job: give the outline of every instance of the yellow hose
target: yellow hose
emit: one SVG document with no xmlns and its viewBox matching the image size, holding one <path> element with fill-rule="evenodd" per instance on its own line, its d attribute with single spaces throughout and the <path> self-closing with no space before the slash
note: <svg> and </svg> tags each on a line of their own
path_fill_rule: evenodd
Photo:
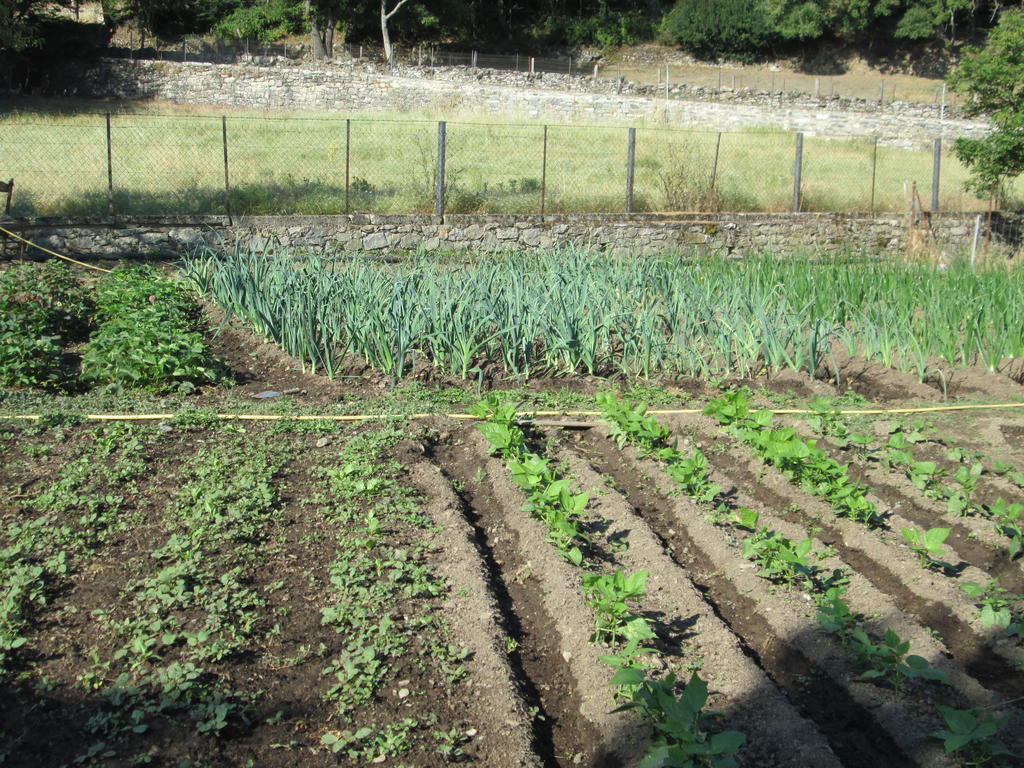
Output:
<svg viewBox="0 0 1024 768">
<path fill-rule="evenodd" d="M 472 414 L 464 413 L 367 414 L 325 415 L 241 414 L 220 413 L 211 415 L 216 419 L 230 421 L 281 421 L 285 420 L 355 422 L 396 418 L 421 419 L 432 417 L 441 417 L 453 419 L 476 419 Z M 1001 403 L 997 404 L 975 404 L 881 409 L 839 410 L 838 413 L 845 415 L 865 415 L 906 414 L 957 411 L 1011 409 L 1024 408 L 1024 403 Z M 170 413 L 150 414 L 86 414 L 79 417 L 88 421 L 146 421 L 175 419 L 178 414 Z M 519 414 L 524 418 L 563 416 L 601 416 L 602 411 L 568 411 L 546 410 Z M 702 413 L 704 409 L 651 409 L 646 412 L 652 415 L 693 415 Z M 38 414 L 0 414 L 0 420 L 39 420 L 43 417 Z M 775 414 L 811 414 L 819 412 L 811 409 L 770 409 Z"/>
<path fill-rule="evenodd" d="M 17 240 L 33 247 L 48 254 L 81 266 L 99 271 L 105 273 L 110 273 L 112 270 L 107 269 L 85 263 L 63 255 L 34 243 L 0 226 L 0 232 Z"/>
</svg>

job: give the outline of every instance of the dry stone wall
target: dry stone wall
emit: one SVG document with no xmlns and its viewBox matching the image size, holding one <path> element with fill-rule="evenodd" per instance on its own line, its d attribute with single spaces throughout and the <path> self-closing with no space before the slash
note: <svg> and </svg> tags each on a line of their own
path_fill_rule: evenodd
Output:
<svg viewBox="0 0 1024 768">
<path fill-rule="evenodd" d="M 68 69 L 60 85 L 64 93 L 91 98 L 159 99 L 173 102 L 259 109 L 287 109 L 345 113 L 430 111 L 437 114 L 471 112 L 498 118 L 544 120 L 555 122 L 586 121 L 623 124 L 651 122 L 677 127 L 732 131 L 767 126 L 821 136 L 880 136 L 892 143 L 912 143 L 938 138 L 983 134 L 989 127 L 983 122 L 941 118 L 934 106 L 896 102 L 885 105 L 859 100 L 817 99 L 803 95 L 785 96 L 752 92 L 724 95 L 707 89 L 678 87 L 671 98 L 655 98 L 647 86 L 623 86 L 590 78 L 455 68 L 439 69 L 402 67 L 390 74 L 372 65 L 351 62 L 315 67 L 285 63 L 212 64 L 107 59 L 88 69 Z"/>
<path fill-rule="evenodd" d="M 765 249 L 777 253 L 897 253 L 906 247 L 912 234 L 908 217 L 805 213 L 795 214 L 587 215 L 528 216 L 508 215 L 448 215 L 443 218 L 422 215 L 260 216 L 229 220 L 225 217 L 169 218 L 141 217 L 111 220 L 76 220 L 44 219 L 7 221 L 3 226 L 40 245 L 64 254 L 98 258 L 174 257 L 199 246 L 264 248 L 271 244 L 337 254 L 383 255 L 416 251 L 436 252 L 458 250 L 481 253 L 575 247 L 644 255 L 672 252 L 715 251 L 737 256 Z M 968 251 L 973 235 L 973 214 L 937 214 L 920 223 L 915 233 L 918 240 L 930 229 L 938 252 L 951 256 Z M 1000 249 L 1010 252 L 1021 247 L 1001 235 L 1022 232 L 1023 217 L 996 217 L 993 240 Z M 19 254 L 16 243 L 2 242 L 3 252 L 9 259 Z"/>
</svg>

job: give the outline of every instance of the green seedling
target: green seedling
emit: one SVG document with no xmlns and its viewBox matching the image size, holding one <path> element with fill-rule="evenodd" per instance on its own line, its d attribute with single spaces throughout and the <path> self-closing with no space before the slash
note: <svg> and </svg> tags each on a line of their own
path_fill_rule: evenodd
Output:
<svg viewBox="0 0 1024 768">
<path fill-rule="evenodd" d="M 751 532 L 752 533 L 756 532 L 759 519 L 759 513 L 748 508 L 742 507 L 737 509 L 732 513 L 733 525 L 737 527 Z"/>
<path fill-rule="evenodd" d="M 949 755 L 956 755 L 962 766 L 982 766 L 1000 757 L 1012 758 L 1013 754 L 997 736 L 999 730 L 1007 723 L 1008 717 L 998 717 L 982 709 L 957 710 L 946 706 L 938 705 L 947 727 L 933 733 L 932 736 L 943 741 L 945 753 Z"/>
<path fill-rule="evenodd" d="M 865 680 L 884 680 L 900 691 L 907 680 L 918 679 L 947 682 L 947 675 L 942 671 L 931 667 L 923 657 L 913 655 L 907 656 L 910 646 L 909 641 L 904 641 L 891 629 L 887 629 L 882 643 L 875 644 L 864 631 L 858 628 L 851 631 L 850 636 L 851 646 L 856 656 L 858 665 L 866 670 L 859 677 Z"/>
<path fill-rule="evenodd" d="M 581 586 L 588 604 L 595 610 L 596 630 L 593 638 L 593 642 L 616 642 L 626 639 L 626 626 L 638 618 L 633 612 L 628 602 L 644 597 L 647 571 L 639 571 L 628 576 L 619 569 L 611 574 L 584 574 L 581 579 Z M 631 631 L 636 632 L 638 628 L 634 626 Z"/>
<path fill-rule="evenodd" d="M 1007 552 L 1010 559 L 1014 560 L 1024 552 L 1024 531 L 1021 526 L 1021 517 L 1024 512 L 1024 505 L 1017 503 L 1010 503 L 1000 497 L 994 504 L 986 509 L 987 514 L 992 520 L 998 533 L 1010 539 Z"/>
<path fill-rule="evenodd" d="M 861 617 L 852 611 L 849 606 L 842 598 L 846 590 L 842 587 L 831 587 L 818 599 L 818 608 L 817 621 L 820 628 L 825 631 L 837 635 L 844 644 L 848 642 Z"/>
<path fill-rule="evenodd" d="M 695 449 L 689 457 L 680 456 L 670 463 L 667 469 L 667 473 L 680 487 L 684 493 L 700 503 L 711 503 L 721 491 L 721 487 L 709 480 L 708 475 L 709 468 L 707 458 L 701 451 Z"/>
<path fill-rule="evenodd" d="M 650 680 L 642 669 L 628 667 L 618 671 L 610 681 L 622 691 L 629 691 L 629 700 L 615 711 L 633 710 L 642 718 L 653 723 L 654 733 L 637 768 L 734 768 L 737 764 L 734 756 L 745 740 L 745 734 L 735 731 L 726 731 L 710 736 L 703 728 L 703 719 L 719 713 L 703 711 L 708 695 L 707 684 L 694 673 L 680 695 L 676 694 L 676 677 L 671 674 L 660 680 Z"/>
<path fill-rule="evenodd" d="M 914 528 L 901 528 L 901 535 L 910 548 L 918 556 L 920 565 L 925 568 L 940 567 L 949 568 L 949 564 L 941 560 L 945 552 L 944 543 L 950 533 L 950 528 L 933 528 L 926 531 Z"/>
<path fill-rule="evenodd" d="M 742 553 L 745 558 L 755 560 L 760 567 L 758 575 L 772 581 L 789 585 L 800 583 L 814 587 L 817 568 L 811 564 L 810 552 L 813 541 L 809 538 L 796 543 L 776 532 L 763 528 L 743 541 Z"/>
<path fill-rule="evenodd" d="M 997 580 L 993 579 L 987 585 L 983 586 L 975 582 L 966 582 L 960 585 L 961 589 L 971 596 L 977 599 L 981 612 L 981 623 L 987 628 L 997 628 L 1001 630 L 1008 636 L 1024 636 L 1024 618 L 1014 613 L 1012 609 L 1012 602 L 1021 600 L 1022 595 L 1018 595 L 998 586 Z"/>
</svg>

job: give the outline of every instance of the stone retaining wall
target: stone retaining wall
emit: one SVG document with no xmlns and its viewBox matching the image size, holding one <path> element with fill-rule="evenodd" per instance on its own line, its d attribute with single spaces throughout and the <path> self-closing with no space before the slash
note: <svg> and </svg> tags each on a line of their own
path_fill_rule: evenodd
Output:
<svg viewBox="0 0 1024 768">
<path fill-rule="evenodd" d="M 388 254 L 418 250 L 433 251 L 468 249 L 478 253 L 576 246 L 641 255 L 674 251 L 713 250 L 739 255 L 764 248 L 777 253 L 900 252 L 923 241 L 929 228 L 937 251 L 950 256 L 970 250 L 975 214 L 938 213 L 912 231 L 907 215 L 853 215 L 808 213 L 796 214 L 580 215 L 529 216 L 501 215 L 448 215 L 443 218 L 420 215 L 264 216 L 237 218 L 230 223 L 226 217 L 156 218 L 7 220 L 1 225 L 45 247 L 67 255 L 98 258 L 173 257 L 200 245 L 261 248 L 271 244 L 338 253 Z M 993 231 L 996 247 L 1011 253 L 1018 250 L 1024 217 L 995 216 Z M 16 243 L 3 242 L 4 254 L 10 259 L 19 253 Z"/>
<path fill-rule="evenodd" d="M 709 89 L 677 87 L 669 99 L 653 97 L 650 86 L 623 85 L 582 77 L 453 68 L 440 69 L 401 67 L 390 74 L 373 65 L 351 62 L 313 67 L 294 64 L 263 65 L 252 63 L 235 65 L 107 59 L 88 69 L 69 67 L 60 80 L 62 93 L 90 98 L 159 99 L 180 103 L 262 109 L 290 109 L 326 112 L 405 112 L 423 110 L 438 114 L 472 112 L 496 117 L 569 122 L 583 121 L 624 123 L 653 122 L 674 126 L 730 131 L 769 126 L 821 136 L 882 136 L 894 143 L 918 142 L 939 137 L 980 136 L 988 130 L 987 123 L 940 118 L 933 105 L 894 102 L 886 105 L 860 100 L 816 98 L 799 94 L 779 95 L 760 92 L 723 93 Z"/>
</svg>

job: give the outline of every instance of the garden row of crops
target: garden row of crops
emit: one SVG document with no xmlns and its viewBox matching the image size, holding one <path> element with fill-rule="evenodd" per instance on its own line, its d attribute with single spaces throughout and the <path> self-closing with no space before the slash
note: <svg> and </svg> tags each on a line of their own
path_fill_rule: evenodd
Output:
<svg viewBox="0 0 1024 768">
<path fill-rule="evenodd" d="M 151 268 L 118 269 L 88 287 L 67 266 L 57 262 L 11 264 L 0 273 L 0 386 L 75 389 L 91 387 L 189 391 L 198 384 L 219 382 L 224 376 L 223 370 L 211 356 L 201 332 L 202 328 L 195 298 L 185 285 Z"/>
<path fill-rule="evenodd" d="M 748 376 L 787 369 L 840 378 L 841 359 L 858 356 L 916 375 L 922 381 L 935 373 L 935 360 L 954 366 L 980 365 L 996 371 L 1006 358 L 1024 355 L 1024 272 L 962 266 L 940 271 L 926 264 L 846 260 L 820 261 L 751 256 L 740 263 L 719 258 L 618 258 L 582 251 L 566 251 L 481 258 L 469 264 L 429 260 L 385 264 L 279 251 L 197 252 L 187 259 L 187 273 L 201 290 L 316 372 L 333 376 L 355 357 L 398 379 L 411 374 L 419 361 L 471 380 L 495 368 L 510 376 L 631 375 Z"/>
</svg>

